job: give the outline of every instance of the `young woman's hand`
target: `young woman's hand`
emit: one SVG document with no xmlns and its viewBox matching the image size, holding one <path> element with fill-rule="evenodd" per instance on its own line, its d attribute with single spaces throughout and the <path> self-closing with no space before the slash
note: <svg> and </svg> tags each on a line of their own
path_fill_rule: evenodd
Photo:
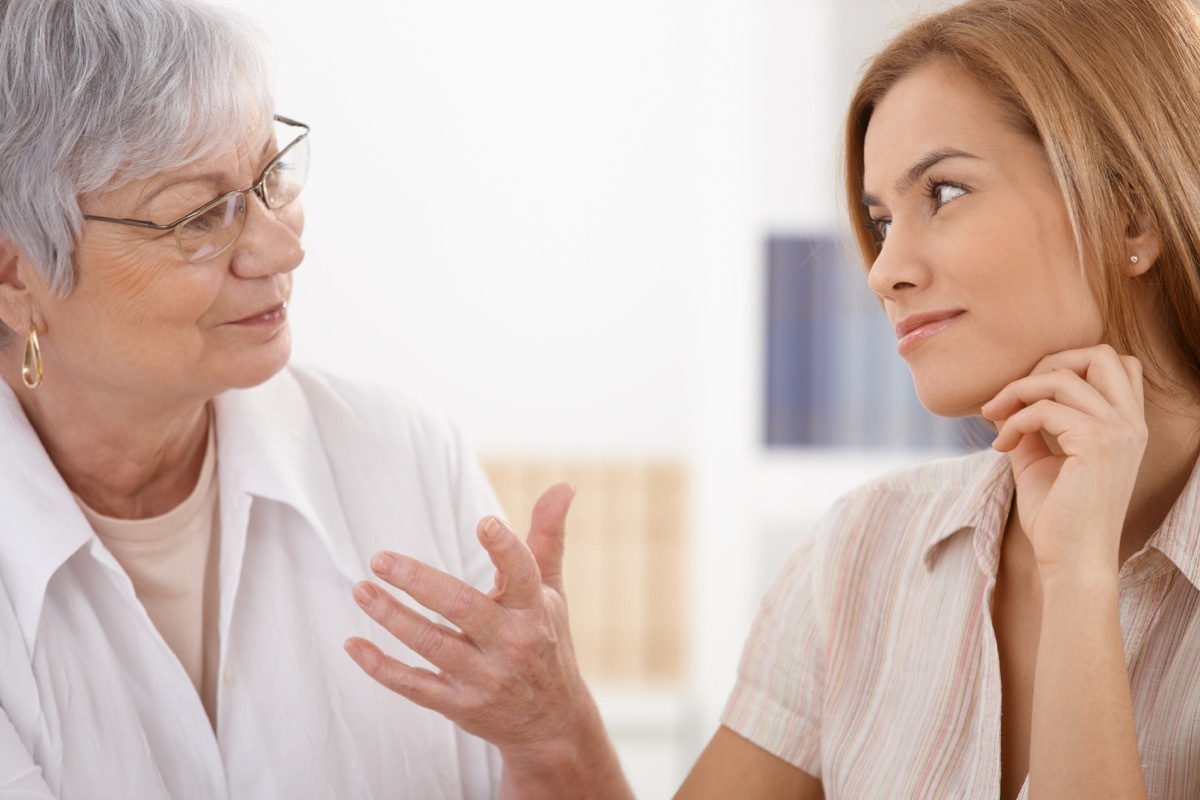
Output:
<svg viewBox="0 0 1200 800">
<path fill-rule="evenodd" d="M 983 415 L 999 426 L 994 449 L 1009 453 L 1016 481 L 1018 517 L 1033 547 L 1043 579 L 1064 570 L 1098 570 L 1115 578 L 1117 574 L 1121 533 L 1146 443 L 1142 368 L 1136 357 L 1120 355 L 1107 344 L 1057 353 L 1044 358 L 1027 377 L 1012 382 L 982 408 Z"/>
</svg>

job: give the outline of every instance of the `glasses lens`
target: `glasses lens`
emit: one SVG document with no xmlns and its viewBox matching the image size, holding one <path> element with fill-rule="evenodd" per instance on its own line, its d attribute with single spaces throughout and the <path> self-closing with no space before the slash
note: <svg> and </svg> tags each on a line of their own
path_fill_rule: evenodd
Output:
<svg viewBox="0 0 1200 800">
<path fill-rule="evenodd" d="M 193 263 L 214 257 L 229 247 L 241 232 L 246 216 L 245 196 L 239 192 L 217 200 L 193 218 L 176 228 L 176 237 L 181 252 L 188 261 Z"/>
<path fill-rule="evenodd" d="M 263 189 L 267 206 L 272 209 L 279 209 L 291 202 L 299 195 L 307 179 L 309 166 L 309 138 L 306 136 L 293 142 L 278 158 L 264 176 Z"/>
</svg>

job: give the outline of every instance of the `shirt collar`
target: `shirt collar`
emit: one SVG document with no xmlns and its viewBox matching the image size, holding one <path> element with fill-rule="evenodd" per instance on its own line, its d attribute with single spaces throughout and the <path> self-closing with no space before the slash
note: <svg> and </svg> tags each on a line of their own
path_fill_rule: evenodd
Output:
<svg viewBox="0 0 1200 800">
<path fill-rule="evenodd" d="M 968 481 L 955 489 L 959 494 L 949 507 L 941 524 L 931 529 L 924 551 L 925 566 L 932 569 L 942 543 L 960 531 L 974 530 L 976 555 L 985 573 L 994 575 L 998 564 L 1000 543 L 1011 501 L 1014 484 L 1010 463 L 1006 455 L 987 451 L 976 456 L 986 461 Z M 1147 544 L 1147 549 L 1152 548 L 1162 553 L 1196 588 L 1200 590 L 1200 460 L 1193 467 L 1187 483 L 1163 522 Z"/>
<path fill-rule="evenodd" d="M 935 525 L 930 528 L 923 553 L 925 566 L 932 570 L 944 542 L 959 532 L 975 531 L 974 544 L 977 559 L 985 572 L 994 575 L 998 566 L 999 547 L 1013 492 L 1014 482 L 1008 456 L 989 449 L 952 462 L 957 475 L 952 475 L 945 485 L 936 488 L 949 493 L 948 504 Z"/>
<path fill-rule="evenodd" d="M 0 507 L 3 511 L 0 533 L 5 539 L 0 551 L 0 579 L 9 597 L 26 641 L 31 645 L 35 640 L 47 587 L 52 577 L 71 556 L 95 537 L 70 490 L 52 462 L 11 388 L 0 380 L 0 442 L 4 443 L 5 456 L 0 463 Z"/>
<path fill-rule="evenodd" d="M 353 549 L 338 490 L 338 483 L 330 466 L 325 443 L 311 404 L 293 370 L 288 368 L 262 385 L 249 389 L 227 391 L 215 399 L 217 430 L 218 470 L 222 504 L 242 494 L 286 504 L 300 514 L 323 543 L 340 572 L 351 581 L 362 580 L 365 571 Z"/>
<path fill-rule="evenodd" d="M 1164 554 L 1196 588 L 1200 589 L 1200 460 L 1194 466 L 1187 483 L 1164 520 L 1147 544 Z"/>
<path fill-rule="evenodd" d="M 353 549 L 334 478 L 313 411 L 293 373 L 288 369 L 260 387 L 227 392 L 216 399 L 218 474 L 222 503 L 240 493 L 290 505 L 304 518 L 328 551 L 339 571 L 352 582 L 365 576 Z M 5 539 L 0 551 L 0 582 L 9 597 L 27 643 L 34 643 L 50 579 L 74 553 L 95 540 L 95 535 L 70 490 L 49 457 L 11 388 L 0 380 L 0 442 L 4 442 L 5 458 L 0 461 L 0 535 Z"/>
</svg>

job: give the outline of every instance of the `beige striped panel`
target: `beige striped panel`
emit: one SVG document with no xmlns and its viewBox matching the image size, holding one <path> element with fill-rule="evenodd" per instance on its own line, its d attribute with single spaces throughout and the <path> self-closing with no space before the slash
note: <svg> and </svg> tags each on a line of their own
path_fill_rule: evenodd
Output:
<svg viewBox="0 0 1200 800">
<path fill-rule="evenodd" d="M 562 480 L 576 485 L 577 493 L 569 516 L 564 572 L 574 640 L 581 667 L 587 678 L 618 682 L 674 682 L 682 678 L 685 640 L 684 598 L 687 591 L 686 480 L 684 466 L 677 461 L 508 459 L 485 458 L 482 463 L 516 531 L 526 532 L 534 502 L 547 487 Z"/>
</svg>

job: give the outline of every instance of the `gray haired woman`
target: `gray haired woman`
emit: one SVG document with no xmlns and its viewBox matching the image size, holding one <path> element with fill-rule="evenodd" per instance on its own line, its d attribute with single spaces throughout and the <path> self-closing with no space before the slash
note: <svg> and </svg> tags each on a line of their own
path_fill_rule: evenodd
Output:
<svg viewBox="0 0 1200 800">
<path fill-rule="evenodd" d="M 59 798 L 490 797 L 499 790 L 498 752 L 435 714 L 391 694 L 362 674 L 342 649 L 347 635 L 373 640 L 382 632 L 355 608 L 350 587 L 368 575 L 370 554 L 385 547 L 430 562 L 480 588 L 492 581 L 492 566 L 475 540 L 475 520 L 496 510 L 494 495 L 455 428 L 402 398 L 358 387 L 317 372 L 289 366 L 288 304 L 294 270 L 303 259 L 301 193 L 309 162 L 308 126 L 275 113 L 264 62 L 244 20 L 192 0 L 0 0 L 0 443 L 0 794 Z"/>
</svg>

